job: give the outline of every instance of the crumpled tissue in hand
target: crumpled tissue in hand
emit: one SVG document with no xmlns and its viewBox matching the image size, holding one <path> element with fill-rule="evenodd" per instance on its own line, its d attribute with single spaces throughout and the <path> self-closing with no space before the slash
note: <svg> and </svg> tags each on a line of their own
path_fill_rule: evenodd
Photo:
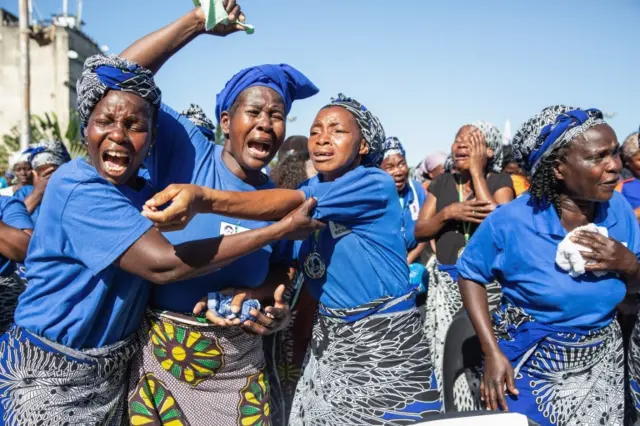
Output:
<svg viewBox="0 0 640 426">
<path fill-rule="evenodd" d="M 560 268 L 569 273 L 569 275 L 575 278 L 585 273 L 585 267 L 587 263 L 579 251 L 592 251 L 587 248 L 571 241 L 571 237 L 578 231 L 596 232 L 608 238 L 608 232 L 607 228 L 598 226 L 592 223 L 586 225 L 578 227 L 569 233 L 558 246 L 556 254 L 556 263 Z M 598 278 L 607 274 L 604 271 L 593 272 Z M 589 263 L 593 263 L 591 260 Z"/>
</svg>

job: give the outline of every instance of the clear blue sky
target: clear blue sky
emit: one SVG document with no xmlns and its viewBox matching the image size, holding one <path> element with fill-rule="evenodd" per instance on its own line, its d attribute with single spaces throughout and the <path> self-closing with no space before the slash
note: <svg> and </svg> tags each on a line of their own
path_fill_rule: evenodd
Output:
<svg viewBox="0 0 640 426">
<path fill-rule="evenodd" d="M 197 102 L 213 117 L 215 97 L 229 78 L 241 68 L 262 63 L 289 63 L 304 72 L 322 91 L 315 97 L 295 104 L 291 114 L 298 119 L 289 125 L 288 134 L 306 134 L 317 111 L 332 96 L 341 91 L 360 100 L 381 118 L 388 136 L 397 136 L 405 143 L 412 166 L 431 150 L 448 150 L 459 126 L 477 119 L 490 121 L 502 128 L 506 119 L 511 119 L 513 132 L 530 116 L 549 104 L 564 103 L 618 113 L 610 122 L 621 140 L 640 125 L 640 2 L 636 0 L 511 0 L 411 0 L 398 2 L 378 0 L 239 0 L 256 32 L 251 37 L 240 33 L 226 38 L 203 36 L 188 46 L 162 69 L 157 78 L 166 102 L 178 110 Z M 115 54 L 140 37 L 170 22 L 190 9 L 192 0 L 86 0 L 84 6 L 85 31 L 100 44 L 107 44 Z M 34 0 L 39 11 L 46 16 L 61 11 L 62 0 Z M 0 0 L 11 11 L 16 12 L 18 0 Z M 75 10 L 75 0 L 70 0 L 70 10 Z M 388 7 L 398 3 L 399 9 Z"/>
</svg>

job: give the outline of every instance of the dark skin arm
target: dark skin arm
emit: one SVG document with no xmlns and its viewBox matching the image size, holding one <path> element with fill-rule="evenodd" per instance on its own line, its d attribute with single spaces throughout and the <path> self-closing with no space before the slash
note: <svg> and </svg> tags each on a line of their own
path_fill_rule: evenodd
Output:
<svg viewBox="0 0 640 426">
<path fill-rule="evenodd" d="M 8 259 L 17 262 L 21 262 L 25 260 L 28 247 L 31 235 L 31 230 L 27 230 L 23 231 L 12 227 L 0 221 L 0 254 Z"/>
<path fill-rule="evenodd" d="M 423 250 L 427 247 L 428 243 L 427 242 L 423 242 L 418 244 L 415 248 L 408 253 L 407 259 L 407 263 L 410 264 L 414 263 L 419 257 Z"/>
<path fill-rule="evenodd" d="M 224 266 L 237 259 L 261 248 L 273 241 L 288 239 L 306 238 L 311 232 L 325 225 L 310 218 L 315 204 L 315 199 L 309 199 L 302 206 L 280 221 L 266 227 L 228 236 L 221 236 L 216 238 L 194 241 L 173 246 L 166 239 L 157 229 L 153 228 L 148 231 L 139 239 L 116 261 L 115 265 L 129 272 L 142 277 L 157 284 L 165 284 L 191 278 L 209 273 Z"/>
<path fill-rule="evenodd" d="M 196 8 L 172 23 L 138 40 L 121 53 L 120 56 L 133 61 L 155 73 L 177 52 L 198 36 L 205 33 L 205 17 L 201 8 Z M 239 21 L 244 22 L 245 18 L 235 0 L 224 0 L 225 8 L 229 15 L 229 20 L 233 22 L 237 17 Z M 242 26 L 235 24 L 225 24 L 221 23 L 212 29 L 211 34 L 221 36 L 225 36 L 234 32 L 243 30 Z"/>
<path fill-rule="evenodd" d="M 493 330 L 489 313 L 486 289 L 483 285 L 460 277 L 459 284 L 464 306 L 477 334 L 484 357 L 484 368 L 480 391 L 482 400 L 488 409 L 508 411 L 504 389 L 506 384 L 507 391 L 516 396 L 519 392 L 515 386 L 514 371 L 509 361 L 499 348 Z"/>
<path fill-rule="evenodd" d="M 585 271 L 617 272 L 624 280 L 629 294 L 637 294 L 640 290 L 640 264 L 635 254 L 621 243 L 617 241 L 597 233 L 591 232 L 579 231 L 572 237 L 572 241 L 587 248 L 592 251 L 581 251 L 583 258 L 589 262 L 585 267 Z"/>
<path fill-rule="evenodd" d="M 56 169 L 55 167 L 51 166 L 43 171 L 39 174 L 33 170 L 33 184 L 34 188 L 31 194 L 25 198 L 24 203 L 28 213 L 31 215 L 40 204 L 42 200 L 46 187 L 51 176 Z"/>
<path fill-rule="evenodd" d="M 269 221 L 281 219 L 304 202 L 305 196 L 302 191 L 283 189 L 273 189 L 249 192 L 234 192 L 222 191 L 190 184 L 183 184 L 179 185 L 171 185 L 148 201 L 144 206 L 143 215 L 153 221 L 159 229 L 165 232 L 184 228 L 195 214 L 202 213 L 215 213 L 244 219 Z M 168 204 L 164 210 L 157 209 Z"/>
</svg>

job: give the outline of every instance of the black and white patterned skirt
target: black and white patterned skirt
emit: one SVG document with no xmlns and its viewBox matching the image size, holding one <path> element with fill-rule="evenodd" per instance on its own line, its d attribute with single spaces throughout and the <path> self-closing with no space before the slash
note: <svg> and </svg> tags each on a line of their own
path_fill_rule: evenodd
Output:
<svg viewBox="0 0 640 426">
<path fill-rule="evenodd" d="M 290 418 L 290 425 L 406 425 L 419 422 L 442 410 L 442 402 L 438 392 L 427 341 L 424 335 L 419 314 L 415 306 L 399 311 L 385 313 L 384 309 L 353 322 L 346 322 L 345 318 L 352 314 L 361 314 L 381 303 L 394 304 L 394 300 L 379 300 L 352 310 L 332 310 L 321 306 L 320 311 L 331 312 L 332 316 L 318 314 L 314 324 L 313 337 L 308 350 L 303 372 L 297 387 Z"/>
</svg>

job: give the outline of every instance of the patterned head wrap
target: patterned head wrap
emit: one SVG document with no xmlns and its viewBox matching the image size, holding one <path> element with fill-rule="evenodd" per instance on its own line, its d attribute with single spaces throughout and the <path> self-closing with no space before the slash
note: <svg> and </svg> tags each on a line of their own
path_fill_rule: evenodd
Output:
<svg viewBox="0 0 640 426">
<path fill-rule="evenodd" d="M 446 159 L 444 163 L 444 169 L 446 173 L 451 173 L 451 172 L 453 169 L 453 161 L 452 154 L 449 154 Z"/>
<path fill-rule="evenodd" d="M 382 149 L 386 139 L 385 133 L 381 123 L 366 107 L 355 100 L 340 93 L 336 98 L 332 98 L 330 103 L 323 108 L 338 106 L 342 107 L 354 115 L 359 126 L 362 134 L 369 148 L 369 153 L 363 158 L 362 165 L 369 167 L 378 167 L 383 159 L 383 153 Z"/>
<path fill-rule="evenodd" d="M 390 156 L 398 154 L 405 158 L 406 158 L 406 152 L 400 140 L 396 137 L 390 137 L 386 139 L 386 140 L 382 149 L 383 155 L 383 160 Z"/>
<path fill-rule="evenodd" d="M 58 140 L 51 141 L 44 141 L 26 150 L 24 153 L 29 155 L 29 160 L 33 169 L 35 169 L 43 165 L 49 165 L 60 166 L 65 163 L 71 161 L 71 158 L 64 144 Z"/>
<path fill-rule="evenodd" d="M 533 176 L 537 170 L 542 160 L 556 150 L 566 146 L 575 138 L 591 128 L 601 124 L 606 124 L 600 111 L 596 109 L 590 109 L 584 110 L 563 105 L 556 105 L 546 108 L 523 124 L 514 137 L 512 143 L 514 160 Z"/>
<path fill-rule="evenodd" d="M 493 150 L 493 158 L 489 159 L 488 167 L 496 173 L 501 173 L 503 166 L 503 137 L 501 132 L 497 127 L 490 123 L 483 121 L 476 121 L 469 125 L 478 129 L 483 134 L 488 149 Z"/>
<path fill-rule="evenodd" d="M 154 106 L 158 107 L 161 102 L 161 92 L 154 82 L 153 73 L 149 70 L 140 66 L 133 62 L 122 58 L 116 55 L 105 55 L 99 54 L 90 57 L 86 60 L 82 74 L 77 82 L 77 109 L 84 129 L 86 127 L 90 116 L 96 106 L 109 90 L 115 90 L 133 93 L 149 102 Z"/>
<path fill-rule="evenodd" d="M 10 156 L 8 160 L 9 170 L 13 170 L 13 169 L 18 163 L 22 163 L 26 162 L 29 163 L 30 156 L 31 155 L 25 152 L 15 152 Z"/>
<path fill-rule="evenodd" d="M 200 106 L 195 104 L 191 104 L 189 108 L 181 113 L 186 117 L 195 125 L 196 125 L 207 138 L 212 141 L 215 141 L 215 126 L 211 120 L 207 117 L 203 110 Z"/>
<path fill-rule="evenodd" d="M 625 162 L 630 161 L 634 155 L 640 151 L 639 140 L 639 132 L 634 132 L 626 138 L 622 146 L 621 151 L 622 156 Z"/>
<path fill-rule="evenodd" d="M 318 93 L 319 89 L 303 74 L 294 68 L 286 64 L 280 64 L 278 65 L 264 65 L 247 68 L 240 71 L 229 80 L 223 89 L 216 97 L 216 119 L 220 122 L 221 113 L 229 110 L 237 98 L 245 89 L 255 86 L 260 86 L 267 87 L 277 92 L 282 98 L 285 105 L 285 114 L 289 113 L 294 100 L 304 99 L 312 96 Z"/>
</svg>

